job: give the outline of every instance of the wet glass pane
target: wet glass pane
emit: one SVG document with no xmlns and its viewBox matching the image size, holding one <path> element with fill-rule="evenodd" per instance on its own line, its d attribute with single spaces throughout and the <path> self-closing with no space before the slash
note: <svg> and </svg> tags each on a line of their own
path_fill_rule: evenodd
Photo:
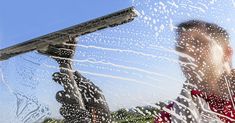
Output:
<svg viewBox="0 0 235 123">
<path fill-rule="evenodd" d="M 235 4 L 233 0 L 226 1 L 220 0 L 180 0 L 133 0 L 127 3 L 138 11 L 138 16 L 133 21 L 115 27 L 97 31 L 73 39 L 78 43 L 68 42 L 53 47 L 63 50 L 65 52 L 54 50 L 47 55 L 34 51 L 25 53 L 0 62 L 0 121 L 5 123 L 10 123 L 14 122 L 21 123 L 43 122 L 47 123 L 51 122 L 94 122 L 143 123 L 148 122 L 152 123 L 173 122 L 235 122 L 234 86 L 235 76 L 232 64 L 234 41 L 234 33 Z M 62 66 L 69 61 L 74 68 L 70 69 L 60 70 Z M 74 56 L 70 57 L 67 52 L 71 51 Z M 78 102 L 80 101 L 84 102 L 84 107 Z M 77 48 L 73 54 L 73 47 Z M 6 42 L 1 42 L 5 47 Z M 75 88 L 72 82 L 75 82 Z M 74 97 L 74 89 L 76 93 Z"/>
</svg>

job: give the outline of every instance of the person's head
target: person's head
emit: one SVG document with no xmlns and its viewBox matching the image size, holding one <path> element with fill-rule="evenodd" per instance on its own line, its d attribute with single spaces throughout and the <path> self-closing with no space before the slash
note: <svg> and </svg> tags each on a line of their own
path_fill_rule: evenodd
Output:
<svg viewBox="0 0 235 123">
<path fill-rule="evenodd" d="M 232 54 L 232 50 L 229 44 L 229 39 L 230 41 L 229 35 L 226 30 L 219 26 L 215 24 L 202 21 L 198 20 L 191 20 L 179 24 L 176 31 L 177 35 L 176 42 L 176 49 L 180 54 L 179 59 L 181 68 L 187 79 L 192 77 L 200 79 L 203 81 L 213 81 L 217 79 L 221 74 L 226 72 L 229 73 L 231 68 Z"/>
</svg>

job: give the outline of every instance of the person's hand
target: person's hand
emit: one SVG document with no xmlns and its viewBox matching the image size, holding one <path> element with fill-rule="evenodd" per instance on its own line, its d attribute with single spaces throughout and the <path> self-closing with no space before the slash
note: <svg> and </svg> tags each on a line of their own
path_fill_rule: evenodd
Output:
<svg viewBox="0 0 235 123">
<path fill-rule="evenodd" d="M 91 118 L 93 123 L 94 122 L 98 122 L 107 123 L 111 122 L 111 116 L 107 103 L 101 90 L 96 86 L 89 80 L 84 77 L 79 73 L 76 71 L 74 74 L 74 78 L 79 88 L 80 93 L 81 91 L 83 101 L 87 110 L 88 112 L 89 110 L 89 114 L 86 114 L 86 118 L 84 116 L 83 119 L 84 119 L 92 117 Z M 76 101 L 70 98 L 70 96 L 63 91 L 59 91 L 56 95 L 56 97 L 57 101 L 61 103 L 62 105 L 60 112 L 65 118 L 77 118 L 75 115 L 79 115 L 78 113 L 80 110 L 80 108 Z M 64 81 L 70 81 L 67 75 L 62 73 L 61 73 L 58 72 L 53 74 L 53 80 L 60 84 L 63 84 Z M 67 114 L 71 115 L 71 117 L 68 116 Z"/>
<path fill-rule="evenodd" d="M 74 99 L 70 98 L 68 94 L 65 94 L 67 93 L 63 91 L 59 91 L 58 93 L 57 91 L 56 97 L 57 101 L 62 104 L 62 107 L 60 109 L 60 113 L 65 119 L 64 123 L 90 123 L 91 121 L 91 114 L 88 110 L 84 109 L 81 109 L 79 104 Z"/>
</svg>

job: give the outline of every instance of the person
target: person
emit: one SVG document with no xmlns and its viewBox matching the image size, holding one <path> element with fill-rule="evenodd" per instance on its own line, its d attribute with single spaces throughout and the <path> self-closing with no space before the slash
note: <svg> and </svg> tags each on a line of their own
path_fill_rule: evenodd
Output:
<svg viewBox="0 0 235 123">
<path fill-rule="evenodd" d="M 175 48 L 179 53 L 179 59 L 180 67 L 186 79 L 180 94 L 179 95 L 176 100 L 171 100 L 167 106 L 163 107 L 161 111 L 157 115 L 154 121 L 156 123 L 177 122 L 175 123 L 185 122 L 189 123 L 208 122 L 208 123 L 215 122 L 223 122 L 227 123 L 231 122 L 235 122 L 235 115 L 234 96 L 235 86 L 234 84 L 235 80 L 234 71 L 232 68 L 232 49 L 230 45 L 230 39 L 229 35 L 227 31 L 221 27 L 215 24 L 199 20 L 189 20 L 178 25 L 176 32 L 176 44 Z"/>
<path fill-rule="evenodd" d="M 71 90 L 67 89 L 68 90 L 66 93 L 66 87 L 70 86 L 71 81 L 72 81 L 70 77 L 63 69 L 68 69 L 62 67 L 68 67 L 69 65 L 69 69 L 71 69 L 72 59 L 74 55 L 75 51 L 76 39 L 74 38 L 70 38 L 69 36 L 69 41 L 63 44 L 54 45 L 50 45 L 48 46 L 46 51 L 42 52 L 41 53 L 45 54 L 51 57 L 56 60 L 56 61 L 60 66 L 61 69 L 60 72 L 55 72 L 52 76 L 54 81 L 64 86 L 65 90 L 64 90 L 57 92 L 56 96 L 56 100 L 63 105 L 60 109 L 60 114 L 65 118 L 64 121 L 66 123 L 108 123 L 112 122 L 111 113 L 108 106 L 103 93 L 102 90 L 91 81 L 85 77 L 81 75 L 78 71 L 72 72 L 73 79 L 74 79 L 81 95 L 82 101 L 84 103 L 85 109 L 81 108 L 81 104 L 68 93 L 72 91 L 72 88 Z"/>
</svg>

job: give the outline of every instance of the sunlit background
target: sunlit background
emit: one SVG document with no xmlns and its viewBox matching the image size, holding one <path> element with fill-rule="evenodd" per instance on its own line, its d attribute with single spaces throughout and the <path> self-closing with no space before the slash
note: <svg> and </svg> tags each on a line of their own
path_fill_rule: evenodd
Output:
<svg viewBox="0 0 235 123">
<path fill-rule="evenodd" d="M 0 1 L 0 48 L 4 48 L 27 40 L 42 35 L 110 13 L 132 6 L 138 10 L 139 16 L 133 22 L 113 28 L 103 30 L 77 38 L 78 41 L 77 50 L 74 60 L 74 65 L 75 69 L 91 80 L 102 89 L 112 112 L 121 108 L 130 108 L 138 106 L 152 105 L 160 101 L 167 101 L 177 97 L 185 80 L 179 68 L 177 59 L 178 53 L 174 51 L 176 25 L 181 22 L 193 19 L 197 19 L 215 23 L 225 28 L 231 36 L 231 41 L 232 47 L 235 47 L 234 41 L 235 27 L 235 2 L 231 0 L 226 1 L 222 0 L 184 0 L 142 0 L 110 1 L 108 2 L 103 0 L 97 1 L 88 0 L 84 1 L 75 1 L 75 0 L 60 2 L 53 0 L 49 2 L 45 0 L 37 1 L 32 1 L 28 0 L 18 1 L 9 0 L 4 2 Z M 58 70 L 58 65 L 51 59 L 36 52 L 32 52 L 12 58 L 6 61 L 0 61 L 0 122 L 19 122 L 32 122 L 39 121 L 46 117 L 61 118 L 59 111 L 60 105 L 55 99 L 56 92 L 63 89 L 61 86 L 51 80 L 52 74 Z"/>
</svg>

